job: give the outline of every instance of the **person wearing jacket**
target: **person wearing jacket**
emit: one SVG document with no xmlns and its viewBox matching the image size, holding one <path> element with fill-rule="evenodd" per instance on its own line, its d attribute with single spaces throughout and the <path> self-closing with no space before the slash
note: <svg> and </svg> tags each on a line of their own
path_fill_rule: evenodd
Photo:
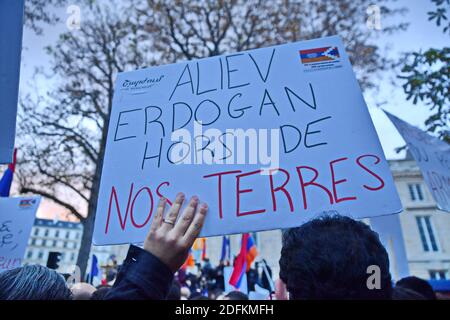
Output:
<svg viewBox="0 0 450 320">
<path fill-rule="evenodd" d="M 126 258 L 119 271 L 114 285 L 105 296 L 105 300 L 161 300 L 166 298 L 170 290 L 175 272 L 180 268 L 188 256 L 189 250 L 202 229 L 208 208 L 206 203 L 200 204 L 198 196 L 193 196 L 180 217 L 179 213 L 185 199 L 184 193 L 179 193 L 169 211 L 165 214 L 167 199 L 160 198 L 156 211 L 156 215 L 153 219 L 148 233 L 144 241 L 143 248 L 131 245 Z"/>
</svg>

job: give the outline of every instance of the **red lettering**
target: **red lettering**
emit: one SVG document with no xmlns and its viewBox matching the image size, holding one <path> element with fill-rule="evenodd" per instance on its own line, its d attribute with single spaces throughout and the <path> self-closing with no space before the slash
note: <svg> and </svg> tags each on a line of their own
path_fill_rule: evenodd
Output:
<svg viewBox="0 0 450 320">
<path fill-rule="evenodd" d="M 119 203 L 115 187 L 113 186 L 112 185 L 112 190 L 110 196 L 108 211 L 106 224 L 105 229 L 105 234 L 109 233 L 108 232 L 112 205 L 113 196 L 115 201 L 115 202 L 119 219 L 119 223 L 123 231 L 125 228 L 126 222 L 128 214 L 132 192 L 133 194 L 134 183 L 132 183 L 131 186 L 129 195 L 128 200 L 125 216 L 123 220 L 122 219 Z"/>
<path fill-rule="evenodd" d="M 356 197 L 350 197 L 338 198 L 337 191 L 337 185 L 343 183 L 347 181 L 347 179 L 343 179 L 336 181 L 335 178 L 334 164 L 339 162 L 348 160 L 347 156 L 346 158 L 342 158 L 331 161 L 330 164 L 331 176 L 332 182 L 333 192 L 335 203 L 339 203 L 345 201 L 355 200 L 358 198 Z"/>
<path fill-rule="evenodd" d="M 158 196 L 159 197 L 164 197 L 169 205 L 172 206 L 172 202 L 166 197 L 160 193 L 160 187 L 164 185 L 170 186 L 170 183 L 166 181 L 167 182 L 162 182 L 161 185 L 160 183 L 156 189 L 156 193 Z"/>
<path fill-rule="evenodd" d="M 320 188 L 326 192 L 329 198 L 330 204 L 333 204 L 333 197 L 330 191 L 324 186 L 316 182 L 315 182 L 319 174 L 317 170 L 315 168 L 307 166 L 299 166 L 297 167 L 296 167 L 299 178 L 302 191 L 303 200 L 303 204 L 305 211 L 307 208 L 306 187 L 309 186 L 315 186 Z M 314 176 L 312 180 L 305 183 L 301 172 L 301 169 L 307 169 L 314 172 Z"/>
<path fill-rule="evenodd" d="M 208 175 L 203 176 L 203 178 L 207 178 L 211 177 L 218 176 L 218 194 L 219 212 L 219 216 L 221 220 L 223 216 L 222 197 L 222 175 L 233 174 L 240 173 L 243 171 L 237 170 L 234 171 L 230 171 L 220 172 Z"/>
<path fill-rule="evenodd" d="M 382 178 L 378 175 L 366 167 L 361 161 L 363 158 L 370 157 L 375 158 L 376 160 L 374 164 L 378 164 L 381 160 L 378 156 L 374 155 L 366 154 L 368 155 L 363 155 L 357 158 L 356 161 L 359 166 L 374 177 L 380 182 L 380 185 L 376 187 L 366 186 L 368 185 L 363 185 L 363 187 L 369 190 L 373 191 L 377 191 L 383 188 L 384 188 L 385 184 Z"/>
<path fill-rule="evenodd" d="M 276 168 L 278 169 L 270 169 L 269 171 L 270 185 L 272 200 L 273 205 L 273 209 L 274 213 L 277 209 L 277 204 L 275 194 L 275 192 L 282 191 L 285 195 L 289 203 L 291 213 L 292 212 L 294 211 L 293 201 L 289 193 L 285 188 L 285 187 L 288 183 L 290 179 L 290 175 L 288 171 L 284 169 L 280 168 Z M 278 171 L 283 172 L 286 176 L 286 178 L 282 185 L 278 187 L 274 188 L 274 183 L 272 173 Z"/>
<path fill-rule="evenodd" d="M 150 219 L 151 218 L 154 205 L 154 201 L 153 196 L 151 190 L 147 187 L 143 187 L 138 191 L 134 197 L 132 202 L 130 216 L 131 214 L 131 221 L 133 225 L 137 228 L 141 228 L 147 224 Z M 133 213 L 135 201 L 139 195 L 143 190 L 146 190 L 149 195 L 151 203 L 150 210 L 147 217 L 145 221 L 140 225 L 135 222 Z"/>
<path fill-rule="evenodd" d="M 263 209 L 244 212 L 240 212 L 240 194 L 244 193 L 248 193 L 253 191 L 253 189 L 240 189 L 240 179 L 243 177 L 252 175 L 257 174 L 261 174 L 259 173 L 263 170 L 258 170 L 254 171 L 242 174 L 236 176 L 236 214 L 238 217 L 240 216 L 263 213 L 267 210 Z"/>
</svg>

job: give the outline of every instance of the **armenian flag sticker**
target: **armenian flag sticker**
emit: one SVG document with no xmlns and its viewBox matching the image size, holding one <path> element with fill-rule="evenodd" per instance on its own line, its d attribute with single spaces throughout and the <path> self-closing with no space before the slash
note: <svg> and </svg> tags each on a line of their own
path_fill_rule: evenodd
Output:
<svg viewBox="0 0 450 320">
<path fill-rule="evenodd" d="M 311 49 L 303 50 L 299 50 L 301 61 L 304 64 L 326 62 L 334 61 L 338 61 L 340 57 L 337 47 L 332 46 L 328 47 L 317 48 Z"/>
<path fill-rule="evenodd" d="M 22 208 L 28 208 L 33 206 L 36 202 L 36 200 L 34 199 L 22 199 L 21 201 L 20 199 L 19 207 Z"/>
</svg>

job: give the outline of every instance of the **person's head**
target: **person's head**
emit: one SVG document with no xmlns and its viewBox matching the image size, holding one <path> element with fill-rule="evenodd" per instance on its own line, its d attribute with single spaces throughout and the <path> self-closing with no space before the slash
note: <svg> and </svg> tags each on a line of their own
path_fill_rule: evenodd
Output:
<svg viewBox="0 0 450 320">
<path fill-rule="evenodd" d="M 239 291 L 232 291 L 225 295 L 224 299 L 227 300 L 249 300 L 248 296 L 245 294 Z"/>
<path fill-rule="evenodd" d="M 392 289 L 388 255 L 380 241 L 378 234 L 373 231 L 365 224 L 347 217 L 334 214 L 332 215 L 325 215 L 308 222 L 299 227 L 284 231 L 280 262 L 280 277 L 286 285 L 291 299 L 390 299 Z M 368 266 L 377 266 L 379 270 L 379 288 L 373 288 L 369 279 L 371 275 L 377 277 L 376 272 L 368 272 Z"/>
<path fill-rule="evenodd" d="M 111 290 L 111 286 L 107 285 L 109 286 L 104 286 L 98 287 L 96 291 L 91 294 L 90 300 L 104 300 L 104 298 L 109 291 Z"/>
<path fill-rule="evenodd" d="M 409 276 L 411 277 L 407 277 L 403 278 L 396 283 L 396 287 L 400 287 L 412 290 L 418 293 L 424 297 L 428 300 L 436 300 L 436 295 L 432 287 L 427 281 L 420 278 L 413 276 Z"/>
<path fill-rule="evenodd" d="M 0 273 L 0 300 L 70 300 L 72 296 L 71 292 L 67 286 L 63 277 L 55 271 L 43 266 L 37 265 L 28 265 Z"/>
<path fill-rule="evenodd" d="M 187 300 L 189 297 L 191 293 L 189 288 L 187 287 L 182 287 L 180 290 L 181 300 Z"/>
<path fill-rule="evenodd" d="M 217 288 L 216 289 L 210 290 L 208 293 L 208 298 L 211 300 L 216 300 L 221 294 L 222 296 L 223 291 L 221 289 Z"/>
<path fill-rule="evenodd" d="M 199 295 L 197 295 L 189 299 L 190 300 L 196 301 L 197 300 L 211 300 L 211 299 L 205 296 Z"/>
<path fill-rule="evenodd" d="M 75 283 L 71 288 L 71 289 L 73 296 L 73 300 L 90 300 L 92 295 L 96 291 L 95 287 L 87 283 L 81 282 L 77 283 Z"/>
<path fill-rule="evenodd" d="M 427 300 L 424 296 L 410 289 L 405 288 L 397 286 L 393 288 L 392 295 L 392 300 Z"/>
</svg>

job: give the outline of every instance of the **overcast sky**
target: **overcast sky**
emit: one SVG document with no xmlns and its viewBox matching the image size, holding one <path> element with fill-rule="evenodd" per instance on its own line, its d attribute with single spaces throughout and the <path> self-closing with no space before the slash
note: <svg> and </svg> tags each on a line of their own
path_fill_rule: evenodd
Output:
<svg viewBox="0 0 450 320">
<path fill-rule="evenodd" d="M 365 98 L 371 115 L 387 158 L 392 159 L 403 157 L 403 154 L 395 154 L 394 149 L 404 144 L 403 140 L 381 110 L 376 106 L 380 103 L 387 111 L 414 125 L 424 129 L 423 123 L 430 112 L 422 105 L 413 105 L 411 101 L 407 101 L 399 81 L 394 85 L 387 79 L 392 78 L 393 73 L 386 73 L 379 84 L 380 88 L 378 92 L 365 92 Z M 381 47 L 390 45 L 389 55 L 394 58 L 398 58 L 402 52 L 425 50 L 431 47 L 440 48 L 450 44 L 449 38 L 434 23 L 427 20 L 427 12 L 434 7 L 430 0 L 399 0 L 393 5 L 397 7 L 406 7 L 410 10 L 400 19 L 410 23 L 409 28 L 403 32 L 398 32 L 392 35 L 382 35 L 378 40 Z M 56 11 L 62 21 L 54 26 L 46 27 L 43 36 L 38 36 L 28 29 L 24 29 L 23 40 L 24 50 L 23 54 L 21 76 L 21 95 L 28 88 L 27 84 L 30 80 L 36 66 L 48 66 L 48 58 L 44 51 L 44 47 L 53 43 L 60 33 L 68 31 L 65 25 L 67 15 L 64 9 Z M 38 85 L 44 89 L 49 84 L 42 81 Z M 386 23 L 381 16 L 381 24 Z M 72 2 L 76 4 L 77 0 Z"/>
</svg>

